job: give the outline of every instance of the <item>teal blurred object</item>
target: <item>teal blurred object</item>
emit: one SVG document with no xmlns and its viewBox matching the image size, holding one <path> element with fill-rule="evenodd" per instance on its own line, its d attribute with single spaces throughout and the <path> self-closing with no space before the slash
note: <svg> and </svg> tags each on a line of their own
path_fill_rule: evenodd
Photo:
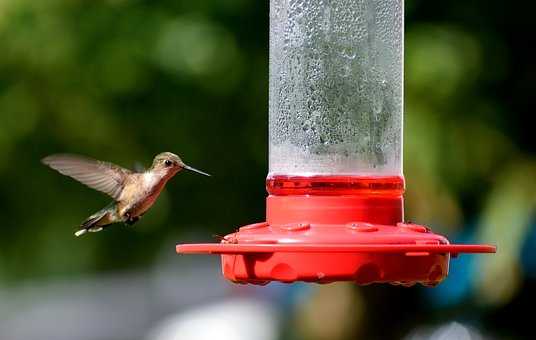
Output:
<svg viewBox="0 0 536 340">
<path fill-rule="evenodd" d="M 524 273 L 531 279 L 536 279 L 536 225 L 536 221 L 533 220 L 530 227 L 529 232 L 526 237 L 521 252 L 521 261 Z"/>
<path fill-rule="evenodd" d="M 425 297 L 432 302 L 432 308 L 438 309 L 445 308 L 451 308 L 464 303 L 467 300 L 474 294 L 476 272 L 478 272 L 477 262 L 475 257 L 462 254 L 450 261 L 448 279 L 434 289 L 423 289 Z M 475 235 L 475 225 L 465 226 L 464 230 L 458 235 L 454 235 L 451 240 L 454 243 L 464 243 L 471 244 L 477 242 Z"/>
</svg>

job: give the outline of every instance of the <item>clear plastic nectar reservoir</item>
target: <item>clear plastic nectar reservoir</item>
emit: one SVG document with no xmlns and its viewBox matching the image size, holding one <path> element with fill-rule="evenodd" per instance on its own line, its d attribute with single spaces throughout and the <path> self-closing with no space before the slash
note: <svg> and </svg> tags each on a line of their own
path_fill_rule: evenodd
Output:
<svg viewBox="0 0 536 340">
<path fill-rule="evenodd" d="M 376 193 L 378 188 L 403 187 L 402 163 L 403 65 L 403 0 L 340 0 L 334 1 L 312 0 L 271 0 L 270 5 L 270 84 L 269 115 L 269 171 L 267 185 L 269 193 L 279 195 L 285 187 L 285 194 L 293 194 L 290 189 L 296 187 L 295 195 L 305 193 L 302 189 L 309 187 L 317 194 L 327 193 L 333 195 L 337 189 L 370 192 L 367 188 L 372 181 Z M 284 182 L 291 178 L 298 185 Z"/>
</svg>

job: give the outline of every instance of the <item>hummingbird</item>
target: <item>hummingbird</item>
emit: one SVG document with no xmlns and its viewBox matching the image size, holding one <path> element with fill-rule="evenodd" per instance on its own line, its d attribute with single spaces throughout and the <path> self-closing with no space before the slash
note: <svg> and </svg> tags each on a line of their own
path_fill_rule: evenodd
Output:
<svg viewBox="0 0 536 340">
<path fill-rule="evenodd" d="M 113 200 L 109 205 L 89 217 L 81 223 L 79 230 L 75 232 L 75 236 L 80 236 L 89 232 L 97 232 L 112 224 L 122 222 L 128 225 L 134 225 L 152 206 L 169 180 L 184 169 L 207 176 L 211 175 L 187 165 L 175 154 L 166 151 L 155 156 L 151 167 L 145 171 L 132 171 L 111 163 L 97 160 L 82 156 L 69 154 L 57 154 L 48 156 L 42 159 L 42 163 L 64 175 L 68 176 L 82 183 L 91 188 L 109 195 Z"/>
</svg>

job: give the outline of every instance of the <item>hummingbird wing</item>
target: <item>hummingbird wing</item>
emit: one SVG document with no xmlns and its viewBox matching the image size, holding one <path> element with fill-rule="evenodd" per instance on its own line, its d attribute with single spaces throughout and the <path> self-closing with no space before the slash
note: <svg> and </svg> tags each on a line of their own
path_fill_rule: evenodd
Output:
<svg viewBox="0 0 536 340">
<path fill-rule="evenodd" d="M 76 155 L 62 154 L 56 154 L 44 158 L 42 162 L 53 169 L 82 183 L 93 189 L 107 194 L 117 201 L 124 187 L 127 178 L 132 172 L 114 164 L 97 160 Z"/>
</svg>

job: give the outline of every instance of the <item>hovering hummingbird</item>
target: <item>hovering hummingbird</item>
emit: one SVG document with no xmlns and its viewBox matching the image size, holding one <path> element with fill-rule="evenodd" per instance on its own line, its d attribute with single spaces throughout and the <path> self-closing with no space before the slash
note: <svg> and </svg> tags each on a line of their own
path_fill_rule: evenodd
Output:
<svg viewBox="0 0 536 340">
<path fill-rule="evenodd" d="M 106 193 L 114 199 L 112 203 L 88 218 L 80 225 L 81 229 L 76 232 L 75 236 L 80 236 L 88 232 L 98 232 L 110 224 L 122 222 L 128 225 L 136 223 L 153 204 L 160 194 L 169 179 L 182 170 L 189 170 L 207 176 L 211 175 L 187 165 L 175 154 L 168 152 L 164 152 L 155 156 L 151 168 L 145 171 L 134 172 L 111 163 L 101 161 L 76 155 L 63 154 L 51 155 L 41 160 L 44 164 L 64 175 L 71 177 L 93 189 Z"/>
</svg>

